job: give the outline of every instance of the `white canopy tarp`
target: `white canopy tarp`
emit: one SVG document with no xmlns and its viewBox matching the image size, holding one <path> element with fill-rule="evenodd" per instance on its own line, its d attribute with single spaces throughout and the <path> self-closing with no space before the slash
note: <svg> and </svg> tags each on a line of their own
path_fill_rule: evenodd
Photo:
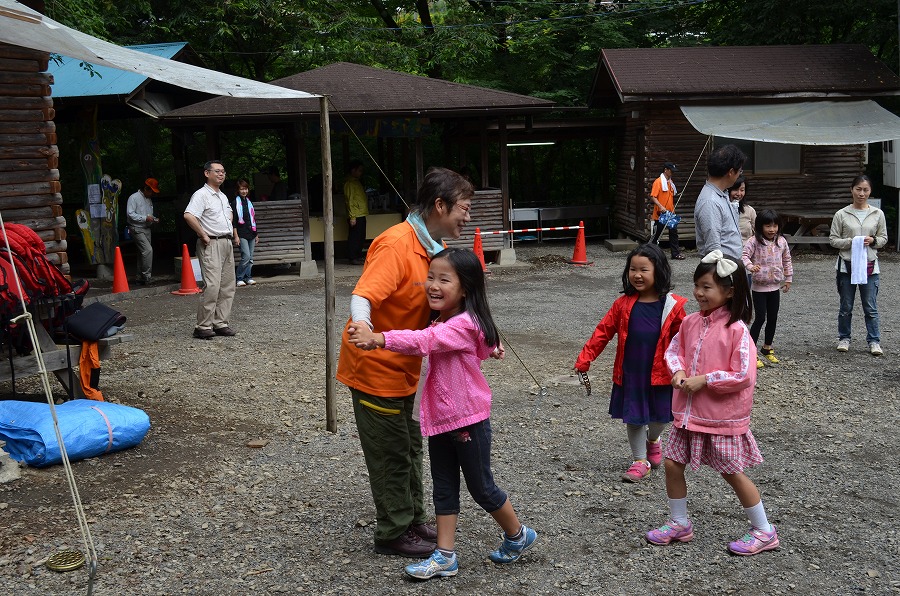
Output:
<svg viewBox="0 0 900 596">
<path fill-rule="evenodd" d="M 841 102 L 833 101 L 817 101 L 771 104 L 699 106 L 681 106 L 681 110 L 693 127 L 704 134 L 737 139 L 788 144 L 815 145 L 839 145 L 866 144 L 900 138 L 900 118 L 870 100 Z"/>
<path fill-rule="evenodd" d="M 239 97 L 268 98 L 302 98 L 319 97 L 313 94 L 250 80 L 128 49 L 101 40 L 65 26 L 13 0 L 0 0 L 0 42 L 76 58 L 94 65 L 100 65 L 141 74 L 153 79 L 180 87 L 216 95 Z"/>
</svg>

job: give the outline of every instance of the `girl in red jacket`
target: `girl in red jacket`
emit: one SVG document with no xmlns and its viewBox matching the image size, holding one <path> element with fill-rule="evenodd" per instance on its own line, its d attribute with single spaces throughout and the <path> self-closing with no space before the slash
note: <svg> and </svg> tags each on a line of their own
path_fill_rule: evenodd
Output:
<svg viewBox="0 0 900 596">
<path fill-rule="evenodd" d="M 663 252 L 656 244 L 648 243 L 635 248 L 628 256 L 622 276 L 623 296 L 617 299 L 598 325 L 579 355 L 574 368 L 583 373 L 587 372 L 591 363 L 604 349 L 614 335 L 619 334 L 614 366 L 613 381 L 609 414 L 625 423 L 634 462 L 621 477 L 627 482 L 639 482 L 661 463 L 660 435 L 672 418 L 671 410 L 672 390 L 669 373 L 664 363 L 663 354 L 671 339 L 677 332 L 685 316 L 684 305 L 687 299 L 671 293 L 671 268 Z"/>
<path fill-rule="evenodd" d="M 742 538 L 729 544 L 729 550 L 736 555 L 753 555 L 780 546 L 776 530 L 768 521 L 759 491 L 743 470 L 764 461 L 749 427 L 757 370 L 755 363 L 755 347 L 746 324 L 752 318 L 752 306 L 745 270 L 741 263 L 724 257 L 718 249 L 703 258 L 694 275 L 694 294 L 701 311 L 685 318 L 679 332 L 666 350 L 665 361 L 672 374 L 674 422 L 665 447 L 665 471 L 670 520 L 664 525 L 647 533 L 647 539 L 651 544 L 666 545 L 673 541 L 686 542 L 693 538 L 693 527 L 687 515 L 687 490 L 685 470 L 689 463 L 694 471 L 704 464 L 718 472 L 734 491 L 751 523 L 751 528 Z"/>
</svg>

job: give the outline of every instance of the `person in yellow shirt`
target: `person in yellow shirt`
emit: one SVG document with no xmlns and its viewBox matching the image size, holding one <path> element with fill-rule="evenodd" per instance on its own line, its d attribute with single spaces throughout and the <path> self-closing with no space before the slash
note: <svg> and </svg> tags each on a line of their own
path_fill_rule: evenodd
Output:
<svg viewBox="0 0 900 596">
<path fill-rule="evenodd" d="M 359 160 L 352 160 L 347 167 L 348 175 L 343 187 L 348 223 L 348 241 L 347 239 L 349 263 L 353 265 L 362 265 L 364 261 L 362 251 L 366 235 L 366 218 L 368 214 L 368 199 L 364 188 L 361 182 L 363 171 L 363 163 Z"/>
<path fill-rule="evenodd" d="M 658 244 L 662 231 L 667 227 L 659 223 L 659 217 L 662 212 L 674 212 L 674 198 L 676 190 L 672 177 L 677 168 L 672 162 L 665 162 L 663 166 L 663 170 L 660 176 L 654 181 L 650 194 L 650 199 L 654 206 L 652 217 L 654 229 L 651 242 Z M 668 228 L 669 241 L 672 258 L 678 260 L 684 259 L 679 242 L 677 227 Z"/>
</svg>

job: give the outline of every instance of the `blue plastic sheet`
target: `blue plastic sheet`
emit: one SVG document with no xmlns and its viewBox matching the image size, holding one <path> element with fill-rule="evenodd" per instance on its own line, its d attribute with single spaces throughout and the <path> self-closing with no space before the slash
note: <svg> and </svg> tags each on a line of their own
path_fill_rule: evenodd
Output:
<svg viewBox="0 0 900 596">
<path fill-rule="evenodd" d="M 128 448 L 140 444 L 150 427 L 150 417 L 141 409 L 112 403 L 81 399 L 69 401 L 57 406 L 56 411 L 63 440 L 70 462 Z M 0 401 L 0 438 L 6 442 L 5 449 L 13 459 L 38 468 L 61 463 L 61 455 L 53 425 L 49 404 L 17 401 Z"/>
</svg>

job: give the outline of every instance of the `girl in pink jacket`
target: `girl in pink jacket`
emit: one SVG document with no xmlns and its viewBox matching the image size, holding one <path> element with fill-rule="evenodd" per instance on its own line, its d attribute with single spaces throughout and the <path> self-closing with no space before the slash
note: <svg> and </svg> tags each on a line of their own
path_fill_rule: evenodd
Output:
<svg viewBox="0 0 900 596">
<path fill-rule="evenodd" d="M 638 247 L 629 253 L 622 276 L 623 292 L 600 322 L 577 358 L 574 368 L 584 374 L 614 336 L 618 335 L 609 410 L 611 417 L 624 421 L 634 462 L 621 477 L 627 482 L 639 482 L 660 466 L 662 459 L 660 435 L 672 419 L 671 408 L 672 398 L 671 375 L 666 368 L 663 353 L 684 319 L 686 299 L 671 292 L 671 269 L 663 251 L 656 244 L 648 243 Z"/>
<path fill-rule="evenodd" d="M 756 377 L 755 350 L 746 324 L 752 317 L 751 299 L 743 264 L 723 257 L 721 251 L 715 250 L 704 257 L 694 273 L 694 295 L 701 312 L 688 315 L 666 351 L 666 362 L 672 374 L 674 422 L 664 450 L 667 493 L 671 519 L 664 525 L 647 533 L 647 541 L 657 545 L 667 545 L 673 541 L 686 542 L 693 538 L 693 526 L 687 515 L 687 488 L 684 472 L 688 462 L 695 471 L 704 463 L 717 471 L 734 490 L 750 521 L 752 527 L 742 538 L 729 544 L 729 550 L 736 555 L 752 555 L 777 548 L 779 544 L 776 528 L 769 524 L 758 489 L 744 473 L 744 468 L 762 463 L 762 456 L 749 427 Z"/>
<path fill-rule="evenodd" d="M 437 530 L 437 547 L 431 557 L 421 562 L 406 566 L 405 571 L 411 577 L 424 580 L 439 576 L 455 576 L 458 571 L 455 536 L 460 505 L 460 469 L 465 477 L 467 487 L 474 500 L 491 515 L 504 531 L 501 545 L 488 556 L 494 563 L 513 563 L 536 541 L 536 532 L 520 523 L 508 497 L 494 482 L 490 466 L 491 428 L 490 423 L 491 391 L 481 370 L 481 362 L 489 357 L 503 358 L 503 348 L 488 305 L 482 265 L 473 252 L 450 247 L 435 255 L 430 264 L 425 289 L 430 308 L 441 313 L 430 327 L 420 331 L 402 330 L 375 333 L 367 327 L 349 327 L 350 342 L 368 351 L 380 347 L 400 353 L 425 357 L 420 384 L 419 418 L 423 436 L 428 437 Z"/>
</svg>

